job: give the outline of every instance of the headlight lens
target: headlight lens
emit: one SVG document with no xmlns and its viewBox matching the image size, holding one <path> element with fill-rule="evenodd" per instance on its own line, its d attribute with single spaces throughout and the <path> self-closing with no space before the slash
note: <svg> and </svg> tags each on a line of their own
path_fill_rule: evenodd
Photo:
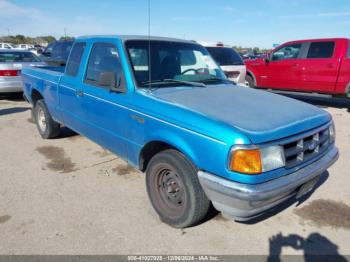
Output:
<svg viewBox="0 0 350 262">
<path fill-rule="evenodd" d="M 266 147 L 261 149 L 262 160 L 263 166 L 263 172 L 265 172 L 280 168 L 285 166 L 285 162 L 284 151 L 282 147 L 280 146 L 272 146 L 270 147 Z"/>
<path fill-rule="evenodd" d="M 330 142 L 333 143 L 335 142 L 336 135 L 335 132 L 335 126 L 333 121 L 331 125 L 329 128 Z"/>
<path fill-rule="evenodd" d="M 258 174 L 276 169 L 285 166 L 285 161 L 283 148 L 279 146 L 269 146 L 271 147 L 257 148 L 241 148 L 233 149 L 233 152 L 231 154 L 230 166 L 230 170 L 233 171 L 245 174 Z"/>
</svg>

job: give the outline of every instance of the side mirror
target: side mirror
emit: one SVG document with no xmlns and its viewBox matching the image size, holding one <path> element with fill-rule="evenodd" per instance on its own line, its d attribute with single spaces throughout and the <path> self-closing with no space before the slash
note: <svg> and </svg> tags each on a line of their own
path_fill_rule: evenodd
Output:
<svg viewBox="0 0 350 262">
<path fill-rule="evenodd" d="M 42 54 L 44 52 L 40 49 L 38 49 L 37 52 L 38 54 Z"/>
<path fill-rule="evenodd" d="M 122 77 L 118 76 L 117 75 L 115 72 L 111 71 L 105 71 L 107 72 L 102 72 L 100 73 L 100 77 L 98 83 L 99 86 L 107 87 L 108 88 L 112 91 L 119 92 L 124 92 L 125 90 L 123 86 L 122 79 Z"/>
<path fill-rule="evenodd" d="M 270 57 L 265 57 L 264 60 L 264 61 L 267 65 L 270 61 Z"/>
</svg>

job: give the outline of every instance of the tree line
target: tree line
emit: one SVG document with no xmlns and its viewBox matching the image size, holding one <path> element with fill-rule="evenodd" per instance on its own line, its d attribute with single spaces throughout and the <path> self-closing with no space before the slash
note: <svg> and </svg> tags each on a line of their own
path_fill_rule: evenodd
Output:
<svg viewBox="0 0 350 262">
<path fill-rule="evenodd" d="M 51 35 L 47 36 L 30 37 L 22 35 L 18 34 L 20 35 L 13 35 L 0 37 L 0 42 L 5 42 L 15 44 L 41 44 L 46 43 L 48 44 L 54 41 L 60 40 L 64 40 L 73 39 L 73 37 L 61 37 L 58 39 Z"/>
<path fill-rule="evenodd" d="M 259 54 L 264 54 L 272 50 L 270 49 L 255 47 L 247 47 L 237 46 L 233 46 L 234 49 L 238 52 L 242 54 L 247 53 L 256 55 Z"/>
</svg>

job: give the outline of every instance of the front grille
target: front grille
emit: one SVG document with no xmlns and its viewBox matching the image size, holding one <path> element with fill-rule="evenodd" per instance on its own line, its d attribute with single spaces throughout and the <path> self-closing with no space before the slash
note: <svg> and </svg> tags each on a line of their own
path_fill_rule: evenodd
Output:
<svg viewBox="0 0 350 262">
<path fill-rule="evenodd" d="M 300 139 L 288 143 L 283 145 L 286 163 L 286 168 L 291 168 L 298 165 L 310 160 L 315 157 L 325 152 L 329 146 L 330 140 L 330 136 L 329 127 L 322 129 L 322 130 L 306 136 Z"/>
</svg>

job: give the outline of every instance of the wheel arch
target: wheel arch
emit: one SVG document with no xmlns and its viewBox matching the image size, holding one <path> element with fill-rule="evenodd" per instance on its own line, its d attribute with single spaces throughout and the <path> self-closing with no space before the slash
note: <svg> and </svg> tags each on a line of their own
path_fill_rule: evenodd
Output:
<svg viewBox="0 0 350 262">
<path fill-rule="evenodd" d="M 246 75 L 252 77 L 252 78 L 254 81 L 255 86 L 257 86 L 257 82 L 256 78 L 254 74 L 251 70 L 247 69 Z"/>
<path fill-rule="evenodd" d="M 31 93 L 30 97 L 33 105 L 35 105 L 37 101 L 44 98 L 43 96 L 37 89 L 33 88 L 31 92 Z"/>
<path fill-rule="evenodd" d="M 345 95 L 350 95 L 350 82 L 349 82 L 346 87 L 345 90 Z"/>
<path fill-rule="evenodd" d="M 145 171 L 152 157 L 161 152 L 168 149 L 173 149 L 179 152 L 185 156 L 191 163 L 195 165 L 194 158 L 192 151 L 187 147 L 189 146 L 184 146 L 176 145 L 168 141 L 162 140 L 158 139 L 160 140 L 153 140 L 146 143 L 142 148 L 139 154 L 139 161 L 138 159 L 139 168 L 141 171 Z"/>
</svg>

